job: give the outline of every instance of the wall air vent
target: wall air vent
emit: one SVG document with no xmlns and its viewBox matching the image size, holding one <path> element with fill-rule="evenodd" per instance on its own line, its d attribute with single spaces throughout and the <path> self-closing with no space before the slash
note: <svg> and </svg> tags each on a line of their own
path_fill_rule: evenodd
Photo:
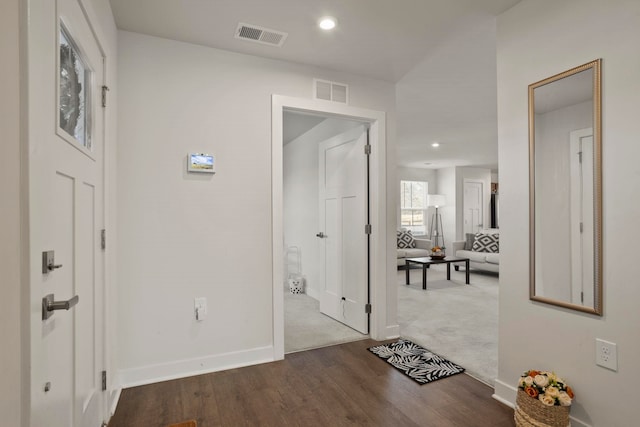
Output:
<svg viewBox="0 0 640 427">
<path fill-rule="evenodd" d="M 258 43 L 274 46 L 281 47 L 289 34 L 286 33 L 249 24 L 239 23 L 235 33 L 235 38 Z"/>
<path fill-rule="evenodd" d="M 314 79 L 314 98 L 347 104 L 348 102 L 348 85 L 340 83 L 317 79 Z"/>
</svg>

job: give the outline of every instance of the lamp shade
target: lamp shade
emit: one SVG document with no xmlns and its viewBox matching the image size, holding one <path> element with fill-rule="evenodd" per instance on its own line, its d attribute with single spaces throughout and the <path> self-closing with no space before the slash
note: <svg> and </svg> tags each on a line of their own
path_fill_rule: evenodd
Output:
<svg viewBox="0 0 640 427">
<path fill-rule="evenodd" d="M 429 194 L 427 197 L 427 202 L 428 206 L 440 207 L 445 205 L 446 203 L 446 199 L 445 195 L 435 194 Z"/>
</svg>

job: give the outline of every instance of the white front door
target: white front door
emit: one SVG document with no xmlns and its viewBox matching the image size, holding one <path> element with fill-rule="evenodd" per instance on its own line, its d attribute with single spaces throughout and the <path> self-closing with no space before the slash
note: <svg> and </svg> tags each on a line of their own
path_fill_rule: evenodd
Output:
<svg viewBox="0 0 640 427">
<path fill-rule="evenodd" d="M 104 222 L 104 119 L 101 103 L 101 88 L 103 84 L 104 57 L 81 5 L 77 0 L 31 0 L 30 5 L 28 48 L 29 74 L 28 86 L 29 174 L 29 228 L 31 328 L 31 425 L 53 427 L 99 426 L 105 419 L 105 397 L 102 391 L 102 372 L 105 362 L 104 325 L 104 255 L 101 245 L 101 232 Z M 43 297 L 51 294 L 59 306 L 57 311 L 43 308 Z M 44 260 L 43 251 L 54 251 L 55 260 L 48 269 Z"/>
<path fill-rule="evenodd" d="M 365 232 L 368 211 L 367 178 L 367 158 L 364 147 L 367 143 L 367 132 L 363 125 L 319 144 L 319 201 L 320 233 L 319 237 L 320 251 L 320 311 L 364 334 L 368 334 L 368 315 L 365 310 L 368 299 L 368 236 Z"/>
<path fill-rule="evenodd" d="M 464 210 L 464 233 L 476 233 L 483 228 L 483 184 L 480 182 L 468 181 L 464 183 L 464 198 L 463 202 Z"/>
</svg>

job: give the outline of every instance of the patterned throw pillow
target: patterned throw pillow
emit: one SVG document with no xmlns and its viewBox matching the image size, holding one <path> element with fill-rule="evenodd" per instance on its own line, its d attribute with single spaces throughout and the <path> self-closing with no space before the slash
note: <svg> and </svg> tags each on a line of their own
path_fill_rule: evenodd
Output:
<svg viewBox="0 0 640 427">
<path fill-rule="evenodd" d="M 416 247 L 414 238 L 410 230 L 405 231 L 397 231 L 397 247 L 401 249 L 408 248 L 414 248 Z"/>
<path fill-rule="evenodd" d="M 476 252 L 499 253 L 499 233 L 492 234 L 476 233 L 475 238 L 472 249 L 475 253 Z"/>
</svg>

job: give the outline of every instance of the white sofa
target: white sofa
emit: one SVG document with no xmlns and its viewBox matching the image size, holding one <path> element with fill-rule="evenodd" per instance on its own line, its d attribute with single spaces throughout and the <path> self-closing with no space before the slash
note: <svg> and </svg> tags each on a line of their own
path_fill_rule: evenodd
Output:
<svg viewBox="0 0 640 427">
<path fill-rule="evenodd" d="M 465 249 L 465 245 L 467 244 L 467 240 L 465 240 L 452 242 L 452 254 L 458 257 L 469 258 L 470 262 L 469 261 L 470 268 L 499 273 L 499 260 L 500 256 L 499 252 L 481 252 Z M 479 232 L 480 233 L 493 235 L 498 234 L 498 229 L 486 229 Z M 456 271 L 460 266 L 464 266 L 464 263 L 453 264 Z M 473 244 L 471 241 L 471 247 Z"/>
<path fill-rule="evenodd" d="M 412 248 L 397 248 L 397 266 L 406 266 L 405 259 L 408 258 L 425 257 L 431 254 L 432 243 L 430 239 L 414 238 L 415 243 L 416 247 Z"/>
</svg>

